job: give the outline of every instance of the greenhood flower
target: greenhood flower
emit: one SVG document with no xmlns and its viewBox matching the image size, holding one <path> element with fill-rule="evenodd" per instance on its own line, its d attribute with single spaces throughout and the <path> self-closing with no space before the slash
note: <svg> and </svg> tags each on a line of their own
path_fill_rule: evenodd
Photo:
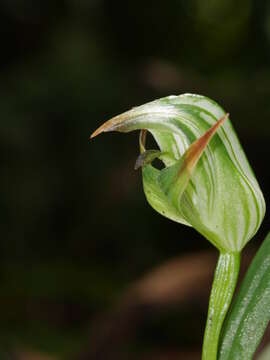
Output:
<svg viewBox="0 0 270 360">
<path fill-rule="evenodd" d="M 193 227 L 215 245 L 222 252 L 239 252 L 254 235 L 260 226 L 265 213 L 265 202 L 257 181 L 238 140 L 228 116 L 220 106 L 210 99 L 197 95 L 185 94 L 178 96 L 170 96 L 142 105 L 113 118 L 104 124 L 93 133 L 91 138 L 103 132 L 112 131 L 126 132 L 141 129 L 140 148 L 141 154 L 136 163 L 136 168 L 142 167 L 144 190 L 148 201 L 153 208 L 166 217 L 183 224 Z M 159 146 L 159 150 L 145 150 L 145 144 L 146 130 L 151 133 Z M 156 158 L 160 158 L 164 164 L 164 168 L 160 170 L 154 167 L 151 163 Z"/>
</svg>

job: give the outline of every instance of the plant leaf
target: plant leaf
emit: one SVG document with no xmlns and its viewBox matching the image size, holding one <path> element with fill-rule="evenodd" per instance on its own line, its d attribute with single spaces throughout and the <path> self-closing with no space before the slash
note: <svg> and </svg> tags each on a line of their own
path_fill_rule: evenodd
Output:
<svg viewBox="0 0 270 360">
<path fill-rule="evenodd" d="M 222 338 L 220 346 L 219 360 L 248 360 L 252 359 L 253 355 L 263 336 L 265 330 L 270 319 L 270 233 L 269 233 L 258 251 L 249 268 L 238 293 L 233 303 L 229 314 L 224 325 Z"/>
</svg>

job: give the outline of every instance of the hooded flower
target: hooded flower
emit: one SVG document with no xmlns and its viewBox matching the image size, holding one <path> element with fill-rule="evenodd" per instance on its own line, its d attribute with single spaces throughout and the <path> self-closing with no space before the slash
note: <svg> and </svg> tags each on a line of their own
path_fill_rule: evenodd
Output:
<svg viewBox="0 0 270 360">
<path fill-rule="evenodd" d="M 203 235 L 221 251 L 232 252 L 239 252 L 254 235 L 261 224 L 265 211 L 265 204 L 263 196 L 257 181 L 239 142 L 228 116 L 218 104 L 208 98 L 197 95 L 186 94 L 178 96 L 171 96 L 160 99 L 135 108 L 111 119 L 95 131 L 91 137 L 98 135 L 102 132 L 113 131 L 127 132 L 140 129 L 140 155 L 136 163 L 136 167 L 142 167 L 143 184 L 146 197 L 151 206 L 157 211 L 168 218 L 183 224 L 191 226 Z M 152 134 L 158 145 L 159 150 L 145 150 L 146 129 Z M 160 158 L 164 164 L 164 168 L 160 170 L 154 167 L 152 163 L 155 158 Z"/>
</svg>

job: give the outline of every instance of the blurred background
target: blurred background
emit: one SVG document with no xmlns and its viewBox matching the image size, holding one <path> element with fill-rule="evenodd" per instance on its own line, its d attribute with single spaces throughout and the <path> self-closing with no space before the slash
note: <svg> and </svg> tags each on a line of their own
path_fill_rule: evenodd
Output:
<svg viewBox="0 0 270 360">
<path fill-rule="evenodd" d="M 146 202 L 142 188 L 140 171 L 133 171 L 138 151 L 138 134 L 107 134 L 88 142 L 88 136 L 105 120 L 130 108 L 163 96 L 188 92 L 202 94 L 213 98 L 231 114 L 231 119 L 262 188 L 268 204 L 270 195 L 269 150 L 270 124 L 270 3 L 266 0 L 170 0 L 166 1 L 48 0 L 0 0 L 1 53 L 0 62 L 0 138 L 2 167 L 0 181 L 1 202 L 0 285 L 0 358 L 22 360 L 94 359 L 105 360 L 119 359 L 150 360 L 199 359 L 211 282 L 217 254 L 211 245 L 192 229 L 173 223 L 154 212 Z M 262 227 L 253 242 L 246 248 L 243 263 L 244 269 L 270 227 L 267 215 Z"/>
</svg>

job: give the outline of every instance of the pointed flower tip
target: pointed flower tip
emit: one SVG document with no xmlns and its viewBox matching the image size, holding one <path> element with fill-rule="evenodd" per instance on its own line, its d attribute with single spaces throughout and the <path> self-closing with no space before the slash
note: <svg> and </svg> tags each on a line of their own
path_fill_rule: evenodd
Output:
<svg viewBox="0 0 270 360">
<path fill-rule="evenodd" d="M 230 114 L 228 113 L 227 113 L 222 117 L 217 121 L 218 128 L 220 126 L 229 118 Z"/>
<path fill-rule="evenodd" d="M 186 153 L 185 160 L 185 165 L 186 167 L 189 171 L 191 173 L 210 141 L 218 129 L 225 121 L 229 117 L 229 113 L 227 113 L 221 118 L 208 130 L 198 139 L 193 142 L 189 148 Z"/>
<path fill-rule="evenodd" d="M 111 122 L 109 121 L 107 122 L 102 125 L 97 129 L 90 135 L 89 139 L 92 139 L 97 136 L 104 132 L 108 132 L 113 130 L 113 124 L 109 123 Z"/>
<path fill-rule="evenodd" d="M 103 126 L 103 125 L 101 126 L 97 129 L 89 136 L 89 140 L 90 140 L 97 136 L 104 131 Z"/>
<path fill-rule="evenodd" d="M 223 125 L 224 122 L 228 119 L 229 115 L 229 113 L 227 113 L 217 121 L 203 136 L 203 137 L 210 138 L 209 141 L 221 125 Z"/>
<path fill-rule="evenodd" d="M 115 130 L 121 122 L 124 122 L 125 118 L 123 115 L 119 115 L 119 116 L 114 117 L 104 123 L 99 127 L 90 135 L 89 139 L 91 139 L 95 137 L 104 132 L 109 132 Z"/>
</svg>

